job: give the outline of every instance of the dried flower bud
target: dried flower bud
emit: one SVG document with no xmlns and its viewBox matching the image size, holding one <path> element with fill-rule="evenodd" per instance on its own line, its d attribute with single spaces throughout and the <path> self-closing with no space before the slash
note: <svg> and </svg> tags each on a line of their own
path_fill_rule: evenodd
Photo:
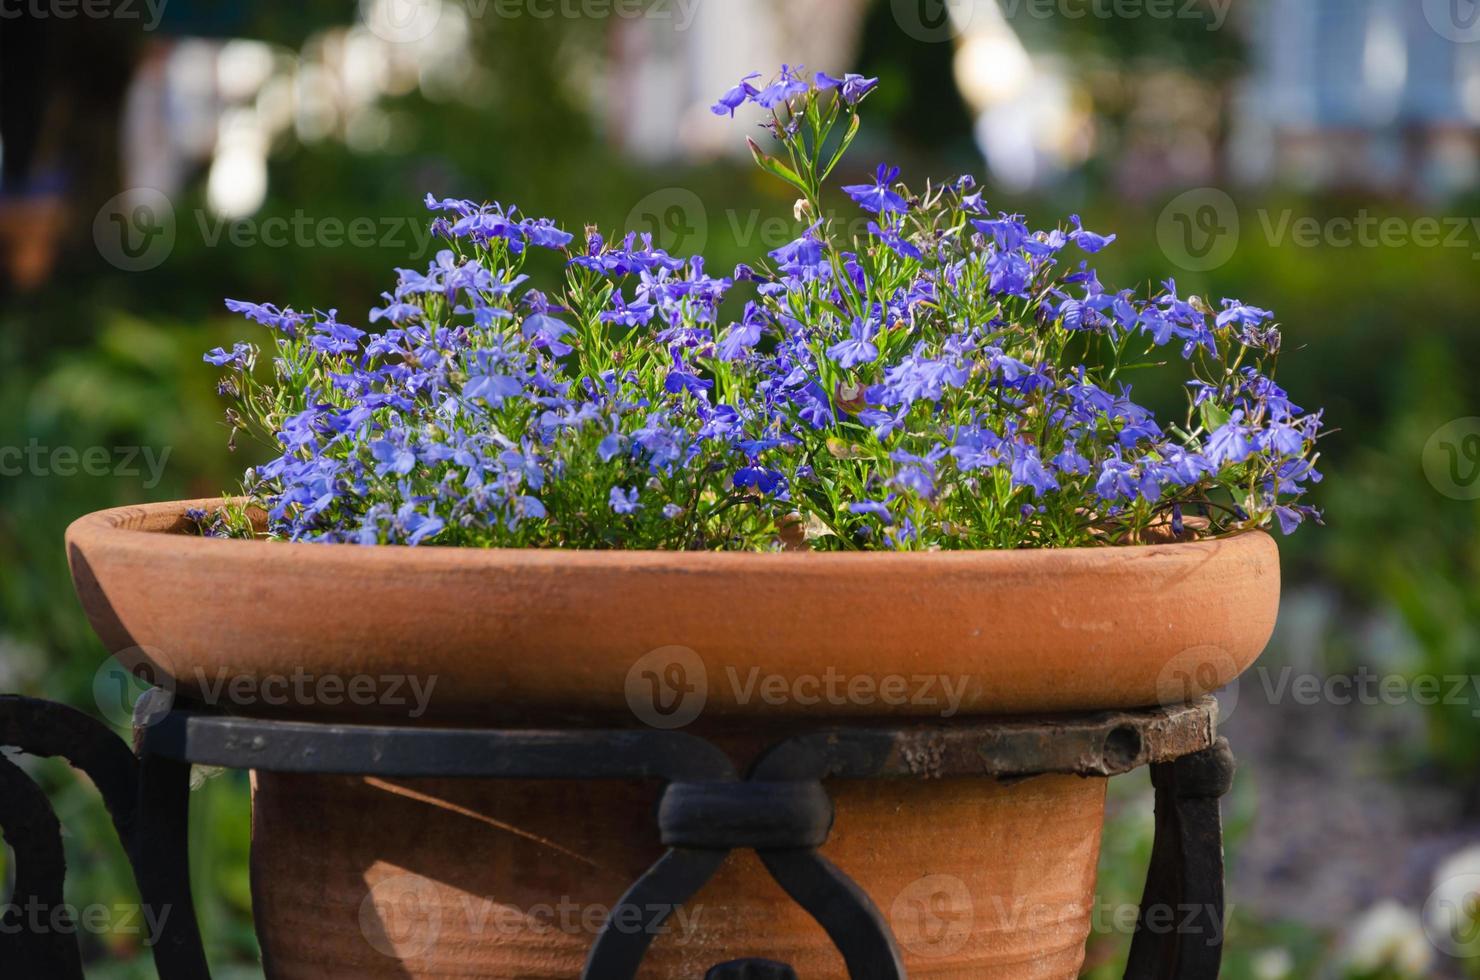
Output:
<svg viewBox="0 0 1480 980">
<path fill-rule="evenodd" d="M 844 411 L 854 415 L 868 407 L 868 402 L 865 396 L 867 388 L 863 384 L 855 382 L 851 383 L 839 382 L 835 389 L 834 395 L 837 406 Z"/>
</svg>

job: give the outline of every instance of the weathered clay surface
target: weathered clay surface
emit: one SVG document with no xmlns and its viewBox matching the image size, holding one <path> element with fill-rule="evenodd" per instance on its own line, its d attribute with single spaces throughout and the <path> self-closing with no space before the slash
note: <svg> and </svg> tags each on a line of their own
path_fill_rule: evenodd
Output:
<svg viewBox="0 0 1480 980">
<path fill-rule="evenodd" d="M 645 674 L 637 660 L 660 648 L 683 647 L 694 653 L 657 656 L 682 666 L 680 680 L 705 694 L 703 716 L 940 716 L 948 706 L 936 677 L 962 686 L 958 713 L 979 715 L 1126 707 L 1189 700 L 1229 681 L 1256 659 L 1272 631 L 1280 590 L 1275 542 L 1259 531 L 1215 541 L 1093 549 L 917 554 L 754 554 L 416 548 L 210 540 L 180 534 L 184 508 L 215 503 L 194 501 L 121 508 L 83 517 L 67 531 L 68 551 L 79 595 L 99 636 L 127 663 L 151 662 L 187 689 L 224 677 L 278 675 L 413 675 L 434 683 L 426 719 L 633 719 L 630 699 L 665 671 Z M 295 706 L 303 714 L 333 713 L 334 705 Z M 902 677 L 888 699 L 881 684 Z M 828 677 L 844 695 L 828 699 Z"/>
<path fill-rule="evenodd" d="M 360 779 L 256 773 L 253 829 L 254 909 L 269 977 L 275 980 L 352 976 L 366 980 L 569 980 L 577 975 L 604 914 L 660 851 L 653 826 L 654 787 L 633 784 Z M 832 781 L 838 821 L 823 852 L 869 892 L 896 932 L 910 977 L 945 980 L 1069 980 L 1078 975 L 1090 922 L 1106 780 L 1046 775 L 1010 785 L 984 779 Z M 765 956 L 791 963 L 803 978 L 842 980 L 847 973 L 825 934 L 770 878 L 752 852 L 737 852 L 656 939 L 641 980 L 694 980 L 718 962 L 742 956 Z"/>
</svg>

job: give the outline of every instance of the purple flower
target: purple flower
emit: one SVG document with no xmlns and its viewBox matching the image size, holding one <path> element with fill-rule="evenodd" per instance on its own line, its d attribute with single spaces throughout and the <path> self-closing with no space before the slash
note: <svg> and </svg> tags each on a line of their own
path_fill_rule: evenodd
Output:
<svg viewBox="0 0 1480 980">
<path fill-rule="evenodd" d="M 1116 235 L 1103 236 L 1084 229 L 1079 218 L 1078 214 L 1070 216 L 1070 221 L 1074 228 L 1067 237 L 1084 251 L 1093 254 L 1099 252 L 1116 240 Z"/>
<path fill-rule="evenodd" d="M 697 398 L 706 398 L 708 390 L 713 387 L 713 382 L 701 378 L 696 374 L 686 369 L 680 364 L 676 362 L 674 368 L 667 374 L 664 385 L 666 391 L 673 394 L 687 391 Z"/>
<path fill-rule="evenodd" d="M 340 354 L 354 352 L 358 347 L 359 340 L 365 336 L 365 332 L 351 326 L 337 322 L 336 315 L 337 311 L 330 310 L 325 321 L 315 326 L 315 333 L 310 342 L 314 349 L 326 354 Z"/>
<path fill-rule="evenodd" d="M 554 317 L 542 312 L 538 312 L 526 317 L 520 329 L 524 337 L 532 342 L 532 347 L 547 350 L 554 356 L 559 357 L 571 352 L 572 347 L 562 342 L 560 338 L 574 332 L 574 328 Z"/>
<path fill-rule="evenodd" d="M 760 72 L 753 72 L 743 78 L 737 85 L 725 92 L 710 109 L 716 115 L 727 115 L 733 118 L 735 111 L 748 100 L 752 99 L 757 93 L 757 89 L 751 84 L 751 80 L 761 77 Z"/>
<path fill-rule="evenodd" d="M 1224 327 L 1234 322 L 1243 326 L 1256 327 L 1273 317 L 1272 311 L 1246 305 L 1236 300 L 1226 299 L 1223 302 L 1224 310 L 1217 315 L 1215 322 L 1217 327 Z"/>
<path fill-rule="evenodd" d="M 861 208 L 872 213 L 882 214 L 908 211 L 908 202 L 890 187 L 899 175 L 899 168 L 882 163 L 877 167 L 874 184 L 847 185 L 842 188 Z"/>
<path fill-rule="evenodd" d="M 903 257 L 919 261 L 923 261 L 923 254 L 916 246 L 901 236 L 902 225 L 896 225 L 885 227 L 879 226 L 876 222 L 870 221 L 867 227 L 870 234 L 874 237 L 882 241 L 895 252 Z"/>
<path fill-rule="evenodd" d="M 295 312 L 291 307 L 279 309 L 272 304 L 259 304 L 246 301 L 228 299 L 224 301 L 228 310 L 241 314 L 263 325 L 278 331 L 289 337 L 296 336 L 298 328 L 309 320 L 308 316 Z"/>
<path fill-rule="evenodd" d="M 421 513 L 413 502 L 408 502 L 396 513 L 396 524 L 405 535 L 405 544 L 412 546 L 419 545 L 425 540 L 441 532 L 445 527 L 445 521 L 433 515 Z"/>
<path fill-rule="evenodd" d="M 1243 410 L 1235 410 L 1231 415 L 1229 420 L 1211 433 L 1206 449 L 1206 456 L 1217 467 L 1245 461 L 1255 452 L 1255 446 L 1250 436 L 1250 429 L 1241 423 L 1244 415 Z"/>
<path fill-rule="evenodd" d="M 609 506 L 615 513 L 624 515 L 635 513 L 643 506 L 639 501 L 639 491 L 633 487 L 625 489 L 614 485 L 609 492 Z"/>
<path fill-rule="evenodd" d="M 810 91 L 808 84 L 787 65 L 783 65 L 778 78 L 764 89 L 752 96 L 751 101 L 764 108 L 770 109 L 804 95 Z"/>
<path fill-rule="evenodd" d="M 505 399 L 519 396 L 523 391 L 523 380 L 504 372 L 506 365 L 499 351 L 479 351 L 474 353 L 474 365 L 469 371 L 469 376 L 462 389 L 464 397 L 471 399 L 482 399 L 494 407 L 501 406 Z"/>
<path fill-rule="evenodd" d="M 894 520 L 885 502 L 864 500 L 850 502 L 845 505 L 845 509 L 852 513 L 876 517 L 887 525 L 892 525 Z"/>
<path fill-rule="evenodd" d="M 902 405 L 894 412 L 877 409 L 865 409 L 857 414 L 860 422 L 871 427 L 876 437 L 882 440 L 887 438 L 894 430 L 903 426 L 910 410 L 910 405 Z"/>
<path fill-rule="evenodd" d="M 382 298 L 386 300 L 386 306 L 373 308 L 369 312 L 369 321 L 372 325 L 383 318 L 394 324 L 402 324 L 421 316 L 422 312 L 421 308 L 414 304 L 406 302 L 399 297 L 388 293 L 382 293 Z"/>
<path fill-rule="evenodd" d="M 851 369 L 859 365 L 875 361 L 879 355 L 878 348 L 867 339 L 868 327 L 863 321 L 855 320 L 851 335 L 846 339 L 830 347 L 826 353 L 842 367 Z"/>
<path fill-rule="evenodd" d="M 376 462 L 375 474 L 382 476 L 393 473 L 402 476 L 411 472 L 416 464 L 416 456 L 402 439 L 383 438 L 370 444 L 371 455 Z"/>
<path fill-rule="evenodd" d="M 247 343 L 235 343 L 229 352 L 220 347 L 215 348 L 203 356 L 205 361 L 219 367 L 228 365 L 240 369 L 245 368 L 252 354 L 252 348 Z"/>
<path fill-rule="evenodd" d="M 991 211 L 966 177 L 914 199 L 887 163 L 867 182 L 845 188 L 869 230 L 857 237 L 820 218 L 760 264 L 750 255 L 726 277 L 707 275 L 703 258 L 672 255 L 634 231 L 609 240 L 591 225 L 574 235 L 502 203 L 427 196 L 432 232 L 445 242 L 421 270 L 403 270 L 369 312 L 369 334 L 328 314 L 230 300 L 227 307 L 271 328 L 272 367 L 249 378 L 260 349 L 244 342 L 207 352 L 242 423 L 269 430 L 281 454 L 248 472 L 242 483 L 266 514 L 271 536 L 297 541 L 506 546 L 693 548 L 768 546 L 756 530 L 781 513 L 824 522 L 853 538 L 822 536 L 815 548 L 972 548 L 1096 544 L 1089 518 L 1134 522 L 1156 512 L 1182 528 L 1181 508 L 1231 498 L 1238 510 L 1213 512 L 1209 534 L 1255 523 L 1288 531 L 1319 514 L 1299 501 L 1322 477 L 1313 466 L 1322 413 L 1304 413 L 1268 375 L 1281 341 L 1271 312 L 1228 298 L 1217 313 L 1170 282 L 1149 298 L 1105 287 L 1087 257 L 1114 242 L 1071 217 L 1059 227 L 1036 231 L 1018 214 Z M 713 112 L 731 116 L 747 102 L 769 110 L 764 126 L 789 151 L 758 163 L 815 202 L 813 180 L 837 164 L 831 153 L 878 79 L 785 67 L 768 83 L 752 73 L 722 95 Z M 1182 349 L 1198 436 L 1158 423 L 1101 355 L 1131 338 Z M 730 292 L 743 282 L 744 313 L 731 320 Z M 611 517 L 589 514 L 606 485 Z M 219 517 L 209 531 L 237 535 L 231 521 Z"/>
<path fill-rule="evenodd" d="M 622 291 L 619 287 L 612 292 L 611 309 L 600 313 L 599 318 L 602 322 L 611 323 L 630 328 L 645 325 L 651 321 L 656 311 L 652 304 L 638 300 L 630 304 L 625 301 Z"/>
<path fill-rule="evenodd" d="M 820 71 L 815 74 L 814 85 L 820 91 L 841 89 L 841 96 L 848 105 L 857 105 L 879 82 L 878 78 L 867 78 L 859 74 L 847 73 L 841 80 Z"/>
<path fill-rule="evenodd" d="M 1088 475 L 1091 471 L 1091 462 L 1072 447 L 1067 447 L 1053 458 L 1053 465 L 1059 472 L 1072 475 Z"/>
<path fill-rule="evenodd" d="M 626 438 L 618 432 L 613 432 L 606 435 L 601 441 L 598 447 L 598 455 L 603 462 L 608 462 L 622 452 L 626 445 Z"/>
<path fill-rule="evenodd" d="M 810 227 L 801 237 L 769 253 L 770 257 L 777 262 L 782 272 L 790 276 L 799 276 L 809 279 L 818 277 L 828 266 L 821 240 L 816 236 L 821 222 Z"/>
<path fill-rule="evenodd" d="M 763 494 L 769 494 L 784 481 L 784 475 L 776 470 L 760 466 L 748 466 L 737 470 L 732 479 L 733 484 L 737 489 L 754 488 Z"/>
<path fill-rule="evenodd" d="M 1031 487 L 1035 497 L 1040 497 L 1050 490 L 1059 489 L 1059 484 L 1052 474 L 1043 466 L 1036 449 L 1015 445 L 1013 449 L 1011 469 L 1010 473 L 1012 485 L 1018 488 Z"/>
<path fill-rule="evenodd" d="M 1257 443 L 1260 449 L 1278 456 L 1288 456 L 1299 455 L 1304 451 L 1305 435 L 1300 429 L 1285 422 L 1276 422 L 1257 433 Z"/>
<path fill-rule="evenodd" d="M 924 457 L 901 450 L 890 453 L 890 459 L 903 464 L 889 480 L 891 485 L 914 493 L 923 498 L 930 499 L 936 495 L 936 464 L 946 453 L 946 447 L 938 446 Z"/>
<path fill-rule="evenodd" d="M 562 249 L 572 241 L 573 235 L 558 228 L 550 218 L 526 219 L 520 223 L 519 228 L 530 243 L 542 247 L 555 250 Z"/>
<path fill-rule="evenodd" d="M 1114 500 L 1119 498 L 1130 499 L 1136 496 L 1139 490 L 1139 485 L 1134 474 L 1134 467 L 1118 458 L 1103 460 L 1099 477 L 1096 482 L 1096 493 L 1105 500 Z"/>
</svg>

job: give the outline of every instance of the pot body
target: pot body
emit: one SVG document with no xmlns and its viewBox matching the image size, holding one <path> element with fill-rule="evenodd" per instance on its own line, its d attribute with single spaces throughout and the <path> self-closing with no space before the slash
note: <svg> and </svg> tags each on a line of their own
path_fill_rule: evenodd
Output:
<svg viewBox="0 0 1480 980">
<path fill-rule="evenodd" d="M 253 868 L 254 911 L 270 980 L 306 980 L 331 975 L 377 980 L 568 980 L 577 976 L 602 923 L 630 884 L 661 854 L 653 815 L 658 789 L 651 784 L 577 781 L 402 780 L 254 773 Z M 986 779 L 831 781 L 837 821 L 822 853 L 862 886 L 892 924 L 910 977 L 974 980 L 1071 980 L 1079 974 L 1090 924 L 1106 779 L 1043 776 L 1009 784 Z M 639 976 L 644 980 L 696 980 L 717 963 L 750 955 L 781 960 L 812 980 L 846 979 L 844 963 L 823 930 L 774 883 L 753 851 L 733 851 L 714 879 L 660 927 Z M 659 909 L 645 909 L 624 927 L 650 929 Z"/>
<path fill-rule="evenodd" d="M 1263 532 L 1161 545 L 1013 552 L 760 554 L 377 547 L 204 539 L 186 534 L 185 510 L 218 502 L 188 501 L 102 511 L 74 522 L 66 538 L 75 587 L 97 633 L 123 664 L 225 712 L 313 719 L 552 728 L 633 725 L 775 736 L 784 727 L 1085 711 L 1187 702 L 1227 684 L 1257 658 L 1272 632 L 1279 596 L 1278 552 Z M 253 861 L 255 911 L 271 978 L 575 978 L 606 913 L 659 854 L 652 784 L 394 780 L 261 773 L 255 785 Z M 912 978 L 1067 980 L 1077 975 L 1089 926 L 1105 781 L 1043 775 L 1010 785 L 982 779 L 835 781 L 836 825 L 822 852 L 864 888 L 892 924 Z M 844 976 L 842 961 L 822 929 L 788 899 L 750 852 L 737 852 L 656 938 L 642 977 L 695 980 L 716 963 L 752 955 L 787 961 L 807 980 Z"/>
</svg>

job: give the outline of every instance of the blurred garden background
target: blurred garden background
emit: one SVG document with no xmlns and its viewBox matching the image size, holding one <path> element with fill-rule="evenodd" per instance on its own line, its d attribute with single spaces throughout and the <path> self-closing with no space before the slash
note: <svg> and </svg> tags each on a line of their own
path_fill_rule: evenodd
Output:
<svg viewBox="0 0 1480 980">
<path fill-rule="evenodd" d="M 359 326 L 397 267 L 430 261 L 424 194 L 499 200 L 566 225 L 649 231 L 672 252 L 700 252 L 722 270 L 796 237 L 791 201 L 752 167 L 736 129 L 709 113 L 714 98 L 743 74 L 788 63 L 882 77 L 852 159 L 860 173 L 885 159 L 914 179 L 977 174 L 992 205 L 1045 227 L 1077 212 L 1089 227 L 1120 236 L 1098 263 L 1108 284 L 1146 288 L 1174 276 L 1184 295 L 1232 296 L 1275 310 L 1287 336 L 1279 378 L 1307 404 L 1327 407 L 1326 482 L 1312 495 L 1327 521 L 1282 543 L 1286 588 L 1277 638 L 1258 669 L 1224 695 L 1225 729 L 1244 765 L 1229 806 L 1231 914 L 1225 977 L 1480 977 L 1472 949 L 1432 935 L 1435 904 L 1479 868 L 1480 749 L 1480 119 L 1480 8 L 1470 0 L 369 0 L 362 3 L 157 0 L 76 8 L 42 0 L 0 21 L 0 448 L 0 650 L 0 687 L 87 707 L 127 725 L 97 673 L 106 656 L 74 601 L 60 540 L 72 518 L 107 505 L 218 494 L 250 462 L 231 453 L 205 350 L 245 335 L 222 297 L 338 309 Z M 201 773 L 192 826 L 198 904 L 213 965 L 225 976 L 257 976 L 246 867 L 248 820 L 244 777 Z M 1117 978 L 1128 939 L 1122 909 L 1137 899 L 1151 839 L 1149 784 L 1142 772 L 1115 785 L 1088 976 Z M 93 789 L 62 767 L 38 766 L 68 830 L 71 902 L 131 902 L 127 870 Z M 154 976 L 139 934 L 123 928 L 83 937 L 98 977 Z"/>
</svg>

